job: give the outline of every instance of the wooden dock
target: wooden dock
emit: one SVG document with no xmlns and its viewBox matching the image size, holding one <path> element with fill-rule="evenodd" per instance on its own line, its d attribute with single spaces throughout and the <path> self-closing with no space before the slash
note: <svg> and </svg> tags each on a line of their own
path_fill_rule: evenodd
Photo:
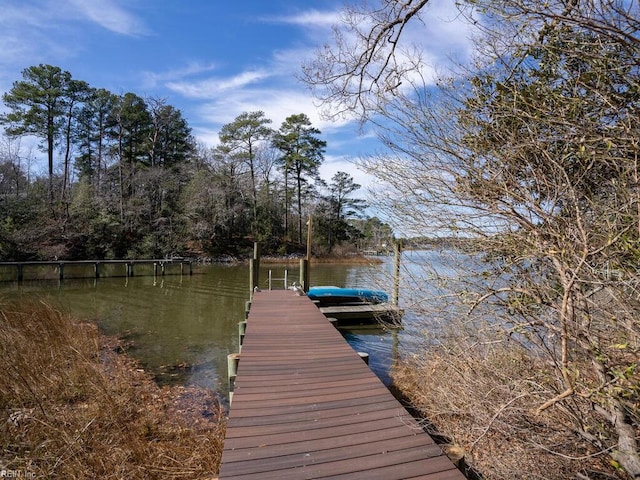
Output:
<svg viewBox="0 0 640 480">
<path fill-rule="evenodd" d="M 134 277 L 134 266 L 148 264 L 153 265 L 153 272 L 154 276 L 160 275 L 164 276 L 167 272 L 168 265 L 177 264 L 180 266 L 180 274 L 184 274 L 184 266 L 187 265 L 189 274 L 193 275 L 193 261 L 189 259 L 177 258 L 170 258 L 166 259 L 136 259 L 114 260 L 79 260 L 75 261 L 65 260 L 37 261 L 7 262 L 0 262 L 0 268 L 5 267 L 16 268 L 16 280 L 21 283 L 24 279 L 25 269 L 33 267 L 51 266 L 57 269 L 59 280 L 64 280 L 65 276 L 65 267 L 84 266 L 92 266 L 92 273 L 90 277 L 100 278 L 101 274 L 101 267 L 104 265 L 122 265 L 124 269 L 121 276 Z"/>
<path fill-rule="evenodd" d="M 358 320 L 378 320 L 385 321 L 390 324 L 400 324 L 400 320 L 404 313 L 402 309 L 395 305 L 385 303 L 381 304 L 367 304 L 363 303 L 358 305 L 346 305 L 324 306 L 318 308 L 327 318 L 335 318 L 339 320 L 351 321 Z"/>
<path fill-rule="evenodd" d="M 308 297 L 296 295 L 293 291 L 277 290 L 256 292 L 250 308 L 235 381 L 219 479 L 238 480 L 329 479 L 378 479 L 383 480 L 406 479 L 465 479 L 461 473 L 373 373 Z"/>
</svg>

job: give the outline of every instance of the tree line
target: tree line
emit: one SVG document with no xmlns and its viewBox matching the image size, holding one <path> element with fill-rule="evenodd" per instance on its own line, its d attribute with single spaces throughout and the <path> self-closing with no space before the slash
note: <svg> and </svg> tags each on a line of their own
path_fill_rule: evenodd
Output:
<svg viewBox="0 0 640 480">
<path fill-rule="evenodd" d="M 323 161 L 326 143 L 304 113 L 288 116 L 277 130 L 271 127 L 272 121 L 261 111 L 242 113 L 219 131 L 219 143 L 215 148 L 198 144 L 181 112 L 160 98 L 143 98 L 131 92 L 120 95 L 92 86 L 58 67 L 43 64 L 26 68 L 10 90 L 2 98 L 9 112 L 0 117 L 5 130 L 0 156 L 0 256 L 3 260 L 159 257 L 178 255 L 209 257 L 222 254 L 238 255 L 255 240 L 263 243 L 266 252 L 287 253 L 301 249 L 308 229 L 302 227 L 311 213 L 314 217 L 314 247 L 318 253 L 331 252 L 337 244 L 356 245 L 376 238 L 392 236 L 390 228 L 377 219 L 364 218 L 365 201 L 353 196 L 360 187 L 347 172 L 337 172 L 328 183 L 319 178 L 318 170 Z M 26 135 L 39 140 L 38 149 L 47 156 L 46 174 L 33 173 L 34 153 L 21 146 Z"/>
</svg>

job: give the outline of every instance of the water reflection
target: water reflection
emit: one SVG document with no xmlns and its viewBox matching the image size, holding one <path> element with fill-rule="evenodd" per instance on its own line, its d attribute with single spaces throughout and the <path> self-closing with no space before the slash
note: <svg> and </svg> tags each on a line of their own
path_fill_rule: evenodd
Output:
<svg viewBox="0 0 640 480">
<path fill-rule="evenodd" d="M 136 277 L 110 277 L 40 281 L 10 282 L 0 283 L 0 299 L 44 298 L 79 317 L 97 322 L 106 333 L 121 335 L 130 344 L 129 351 L 148 370 L 154 373 L 160 382 L 183 382 L 214 389 L 223 395 L 227 394 L 226 355 L 238 351 L 238 322 L 243 320 L 249 285 L 247 265 L 212 265 L 196 267 L 193 275 L 171 275 L 156 277 L 136 271 Z M 400 304 L 406 310 L 402 330 L 361 328 L 344 331 L 344 336 L 354 349 L 369 353 L 371 369 L 388 385 L 390 381 L 388 369 L 401 348 L 420 348 L 423 321 L 414 314 L 411 307 L 418 299 L 402 292 L 410 292 L 409 283 L 415 284 L 418 272 L 426 266 L 437 263 L 435 258 L 405 251 L 403 261 L 403 275 Z M 311 271 L 311 284 L 374 288 L 384 290 L 391 294 L 393 258 L 383 257 L 383 264 L 356 265 L 314 264 Z M 262 264 L 260 274 L 262 288 L 267 288 L 269 269 L 273 278 L 282 278 L 286 268 L 290 280 L 298 279 L 298 268 Z"/>
</svg>

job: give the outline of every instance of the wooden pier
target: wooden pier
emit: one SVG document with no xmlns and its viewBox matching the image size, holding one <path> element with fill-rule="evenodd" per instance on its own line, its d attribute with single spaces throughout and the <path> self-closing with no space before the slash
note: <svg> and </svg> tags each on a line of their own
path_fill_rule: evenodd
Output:
<svg viewBox="0 0 640 480">
<path fill-rule="evenodd" d="M 327 478 L 381 480 L 408 479 L 465 479 L 462 474 L 374 374 L 309 298 L 286 290 L 255 292 L 250 308 L 238 363 L 219 478 L 228 480 L 309 479 Z"/>
<path fill-rule="evenodd" d="M 65 267 L 82 266 L 93 266 L 91 277 L 100 278 L 101 274 L 101 267 L 104 265 L 122 265 L 124 268 L 121 276 L 134 277 L 135 265 L 152 264 L 154 276 L 167 274 L 167 266 L 171 264 L 176 264 L 180 265 L 180 274 L 184 274 L 184 266 L 188 266 L 188 273 L 193 275 L 193 261 L 188 259 L 173 259 L 138 259 L 116 260 L 85 260 L 73 261 L 63 260 L 41 261 L 7 262 L 0 262 L 0 267 L 10 267 L 16 269 L 16 278 L 18 282 L 22 282 L 24 278 L 25 269 L 32 267 L 47 266 L 52 266 L 57 269 L 59 280 L 65 280 Z"/>
</svg>

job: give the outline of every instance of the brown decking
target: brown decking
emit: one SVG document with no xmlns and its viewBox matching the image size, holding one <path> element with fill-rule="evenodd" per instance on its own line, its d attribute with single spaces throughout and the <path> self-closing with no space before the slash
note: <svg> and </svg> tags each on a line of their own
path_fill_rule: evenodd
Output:
<svg viewBox="0 0 640 480">
<path fill-rule="evenodd" d="M 225 440 L 220 479 L 329 479 L 460 479 L 464 478 L 442 451 L 398 402 L 311 301 L 290 291 L 255 292 L 249 315 L 246 333 L 243 343 Z"/>
</svg>

